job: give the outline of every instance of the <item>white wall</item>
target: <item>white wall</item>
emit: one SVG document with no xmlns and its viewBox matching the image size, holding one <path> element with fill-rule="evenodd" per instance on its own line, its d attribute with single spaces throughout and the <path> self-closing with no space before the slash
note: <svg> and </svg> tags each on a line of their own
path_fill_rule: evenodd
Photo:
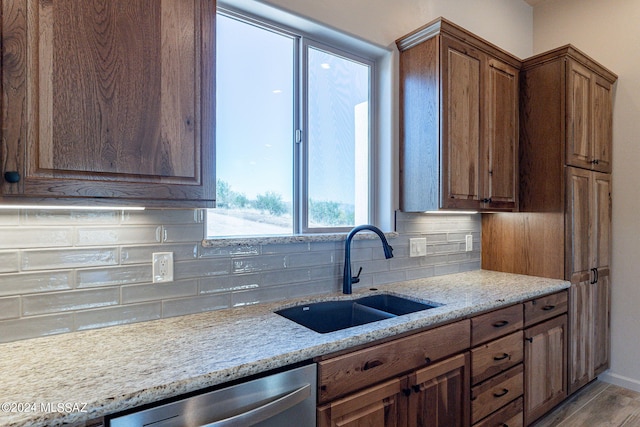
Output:
<svg viewBox="0 0 640 427">
<path fill-rule="evenodd" d="M 538 53 L 567 43 L 571 43 L 617 74 L 619 78 L 615 92 L 614 109 L 613 177 L 613 220 L 612 275 L 612 358 L 611 369 L 601 378 L 640 391 L 640 333 L 638 328 L 640 317 L 640 295 L 638 259 L 640 252 L 640 170 L 639 166 L 640 154 L 640 53 L 640 2 L 625 0 L 548 0 L 534 7 L 534 51 Z"/>
<path fill-rule="evenodd" d="M 327 24 L 382 46 L 392 46 L 395 40 L 438 17 L 442 16 L 463 27 L 521 58 L 530 56 L 532 51 L 532 8 L 522 0 L 346 0 L 261 0 Z"/>
</svg>

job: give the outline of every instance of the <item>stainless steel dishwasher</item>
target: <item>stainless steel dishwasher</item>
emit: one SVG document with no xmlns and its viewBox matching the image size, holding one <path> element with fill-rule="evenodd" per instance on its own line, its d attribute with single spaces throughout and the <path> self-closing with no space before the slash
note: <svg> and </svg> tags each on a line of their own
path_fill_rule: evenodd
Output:
<svg viewBox="0 0 640 427">
<path fill-rule="evenodd" d="M 112 427 L 244 427 L 250 426 L 271 427 L 286 427 L 294 425 L 304 427 L 316 427 L 316 364 L 311 364 L 202 394 L 123 415 L 115 415 L 111 418 L 107 417 L 108 425 Z"/>
</svg>

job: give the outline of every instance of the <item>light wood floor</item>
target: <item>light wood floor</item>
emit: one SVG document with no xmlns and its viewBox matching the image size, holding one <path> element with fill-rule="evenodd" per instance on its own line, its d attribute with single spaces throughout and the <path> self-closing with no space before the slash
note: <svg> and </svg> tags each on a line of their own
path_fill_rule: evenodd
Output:
<svg viewBox="0 0 640 427">
<path fill-rule="evenodd" d="M 584 427 L 617 426 L 631 427 L 640 426 L 640 393 L 596 380 L 578 392 L 559 407 L 533 425 L 535 427 Z"/>
</svg>

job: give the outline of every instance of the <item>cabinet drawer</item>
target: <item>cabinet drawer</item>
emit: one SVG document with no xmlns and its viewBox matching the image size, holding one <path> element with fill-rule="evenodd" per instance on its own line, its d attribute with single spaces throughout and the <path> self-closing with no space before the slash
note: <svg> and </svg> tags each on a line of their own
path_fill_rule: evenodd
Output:
<svg viewBox="0 0 640 427">
<path fill-rule="evenodd" d="M 523 361 L 523 332 L 519 331 L 505 337 L 484 344 L 471 350 L 471 366 L 472 384 L 476 384 L 485 380 L 496 374 L 502 372 Z"/>
<path fill-rule="evenodd" d="M 523 366 L 521 364 L 506 372 L 498 375 L 487 381 L 472 388 L 471 398 L 472 400 L 472 423 L 476 423 L 485 417 L 523 394 Z"/>
<path fill-rule="evenodd" d="M 523 398 L 519 398 L 495 413 L 491 415 L 482 421 L 474 425 L 473 427 L 502 427 L 506 426 L 511 427 L 523 427 L 524 423 L 523 415 Z"/>
<path fill-rule="evenodd" d="M 529 326 L 542 321 L 567 312 L 568 306 L 568 299 L 567 290 L 554 294 L 538 298 L 524 303 L 524 312 L 525 326 Z"/>
<path fill-rule="evenodd" d="M 506 335 L 523 327 L 523 311 L 522 304 L 518 304 L 475 317 L 471 318 L 472 326 L 472 334 L 471 345 L 475 346 L 484 342 Z"/>
<path fill-rule="evenodd" d="M 440 327 L 403 338 L 350 353 L 320 362 L 318 368 L 319 402 L 323 403 L 394 376 L 468 349 L 470 341 L 470 323 L 468 319 Z"/>
</svg>

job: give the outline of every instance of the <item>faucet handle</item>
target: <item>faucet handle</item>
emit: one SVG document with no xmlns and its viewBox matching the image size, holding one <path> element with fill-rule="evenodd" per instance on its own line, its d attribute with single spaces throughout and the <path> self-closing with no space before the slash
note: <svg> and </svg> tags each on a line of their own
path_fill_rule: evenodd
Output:
<svg viewBox="0 0 640 427">
<path fill-rule="evenodd" d="M 351 283 L 359 283 L 360 279 L 359 278 L 362 271 L 362 267 L 360 267 L 358 272 L 356 276 L 352 277 Z"/>
</svg>

